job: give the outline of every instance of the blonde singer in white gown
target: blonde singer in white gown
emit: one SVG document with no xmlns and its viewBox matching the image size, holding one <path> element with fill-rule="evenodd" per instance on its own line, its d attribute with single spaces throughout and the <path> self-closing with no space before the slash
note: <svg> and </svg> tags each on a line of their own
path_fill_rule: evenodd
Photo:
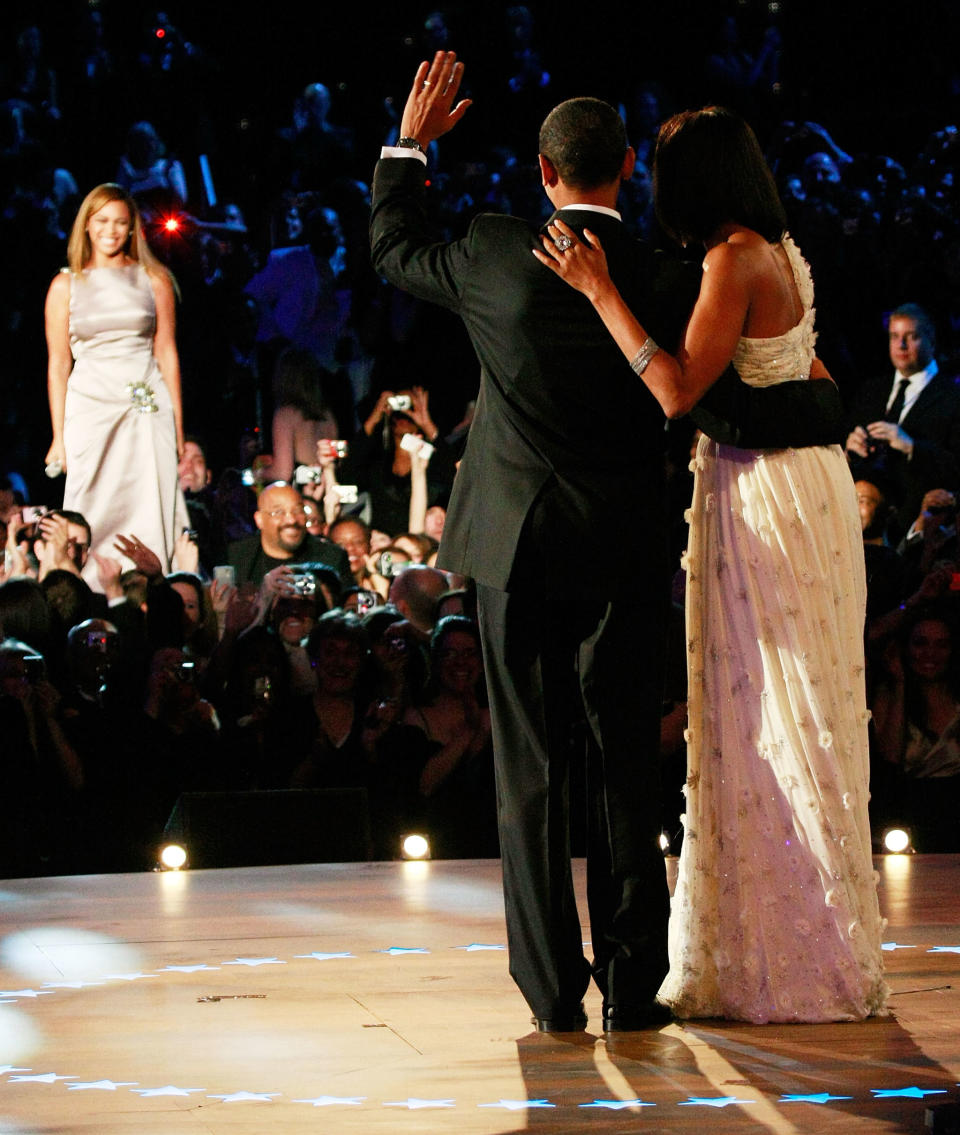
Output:
<svg viewBox="0 0 960 1135">
<path fill-rule="evenodd" d="M 689 712 L 685 834 L 669 930 L 670 970 L 658 996 L 681 1018 L 718 1017 L 759 1023 L 858 1020 L 885 1010 L 881 929 L 867 808 L 869 772 L 863 650 L 865 586 L 862 538 L 852 479 L 839 445 L 779 450 L 741 450 L 702 438 L 698 444 L 686 566 Z M 690 191 L 720 195 L 719 214 L 703 230 L 662 208 L 668 231 L 703 241 L 707 248 L 701 292 L 676 359 L 657 349 L 614 290 L 595 246 L 548 253 L 557 273 L 588 296 L 638 373 L 671 416 L 686 412 L 731 361 L 743 382 L 758 386 L 826 374 L 814 353 L 813 286 L 808 267 L 788 235 L 776 236 L 783 212 L 751 201 L 742 210 L 752 221 L 769 220 L 764 237 L 740 219 L 739 197 L 724 190 L 723 154 L 742 152 L 752 183 L 769 174 L 749 127 L 729 112 L 711 108 L 666 122 L 657 145 L 660 194 L 704 171 L 704 182 Z M 771 177 L 767 196 L 779 206 Z M 745 179 L 728 178 L 740 194 Z"/>
<path fill-rule="evenodd" d="M 93 189 L 80 208 L 68 249 L 70 264 L 51 284 L 45 309 L 49 359 L 48 382 L 54 440 L 46 460 L 58 460 L 67 472 L 63 508 L 81 512 L 92 528 L 92 552 L 116 558 L 116 536 L 136 537 L 157 555 L 165 572 L 170 566 L 177 536 L 188 523 L 184 500 L 178 484 L 177 465 L 182 436 L 178 361 L 173 333 L 173 290 L 169 274 L 149 255 L 134 204 L 119 187 L 107 185 Z M 92 556 L 87 568 L 88 582 L 97 587 L 96 561 Z"/>
</svg>

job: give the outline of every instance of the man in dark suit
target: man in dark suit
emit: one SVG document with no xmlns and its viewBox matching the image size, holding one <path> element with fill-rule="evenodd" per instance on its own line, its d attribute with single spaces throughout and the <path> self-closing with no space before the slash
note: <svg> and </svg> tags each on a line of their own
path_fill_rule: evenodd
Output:
<svg viewBox="0 0 960 1135">
<path fill-rule="evenodd" d="M 878 475 L 889 485 L 896 511 L 891 525 L 893 542 L 902 537 L 918 515 L 925 492 L 932 489 L 960 489 L 960 385 L 955 377 L 939 370 L 935 357 L 935 331 L 932 319 L 918 304 L 903 304 L 891 313 L 888 325 L 890 359 L 894 369 L 892 374 L 863 385 L 852 405 L 846 449 L 855 478 L 869 479 Z"/>
<path fill-rule="evenodd" d="M 453 52 L 439 52 L 430 64 L 422 63 L 404 110 L 398 146 L 385 148 L 374 178 L 371 235 L 374 267 L 395 284 L 461 315 L 481 364 L 481 380 L 476 412 L 449 505 L 438 564 L 476 579 L 494 745 L 510 967 L 541 1031 L 585 1028 L 582 1001 L 592 971 L 604 999 L 604 1030 L 630 1030 L 662 1023 L 670 1014 L 654 1000 L 667 968 L 666 934 L 669 900 L 661 851 L 657 770 L 667 578 L 662 413 L 583 298 L 535 261 L 539 228 L 514 217 L 486 215 L 475 218 L 465 239 L 437 244 L 425 216 L 423 150 L 460 120 L 470 100 L 454 104 L 463 71 Z M 634 159 L 617 112 L 597 99 L 574 99 L 551 111 L 540 133 L 540 165 L 545 193 L 576 231 L 586 225 L 599 234 L 620 291 L 660 342 L 675 342 L 689 305 L 678 311 L 659 285 L 653 253 L 624 234 L 615 207 L 620 181 L 632 173 Z M 578 714 L 589 723 L 587 884 L 594 956 L 592 968 L 584 956 L 571 875 L 567 808 L 571 722 Z M 599 547 L 615 539 L 619 553 L 585 565 L 570 549 Z M 749 444 L 740 421 L 723 436 Z M 630 564 L 631 585 L 625 586 L 623 563 Z"/>
</svg>

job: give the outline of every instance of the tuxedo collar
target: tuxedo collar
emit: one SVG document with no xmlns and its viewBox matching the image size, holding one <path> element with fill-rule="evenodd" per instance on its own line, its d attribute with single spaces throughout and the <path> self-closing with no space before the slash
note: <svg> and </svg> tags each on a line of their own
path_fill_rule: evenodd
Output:
<svg viewBox="0 0 960 1135">
<path fill-rule="evenodd" d="M 620 213 L 607 207 L 584 204 L 571 204 L 555 210 L 546 222 L 545 226 L 551 224 L 558 217 L 565 219 L 565 214 L 571 214 L 575 213 L 592 215 L 598 220 L 602 217 L 622 224 L 622 217 Z"/>
</svg>

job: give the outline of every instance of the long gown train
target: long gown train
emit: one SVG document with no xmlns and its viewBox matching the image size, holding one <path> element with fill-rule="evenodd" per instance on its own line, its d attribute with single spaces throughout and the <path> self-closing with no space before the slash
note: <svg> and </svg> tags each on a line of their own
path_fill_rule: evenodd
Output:
<svg viewBox="0 0 960 1135">
<path fill-rule="evenodd" d="M 695 484 L 686 557 L 689 715 L 685 834 L 670 922 L 670 970 L 659 995 L 681 1017 L 720 1017 L 753 1022 L 855 1020 L 882 1011 L 885 999 L 878 904 L 867 807 L 869 770 L 863 647 L 865 580 L 861 532 L 852 479 L 839 446 L 775 451 L 743 451 L 701 438 L 694 462 Z M 803 320 L 783 337 L 741 340 L 734 361 L 742 381 L 758 385 L 809 376 L 814 340 L 810 271 L 788 236 L 784 241 L 804 307 Z"/>
</svg>

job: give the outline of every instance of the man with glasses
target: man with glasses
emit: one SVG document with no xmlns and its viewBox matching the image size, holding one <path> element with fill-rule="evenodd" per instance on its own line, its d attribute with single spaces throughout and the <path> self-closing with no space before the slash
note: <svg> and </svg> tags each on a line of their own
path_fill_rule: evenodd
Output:
<svg viewBox="0 0 960 1135">
<path fill-rule="evenodd" d="M 299 492 L 292 486 L 279 482 L 266 486 L 260 493 L 254 518 L 259 533 L 231 544 L 228 550 L 228 563 L 235 568 L 237 585 L 252 584 L 260 586 L 268 573 L 277 593 L 296 594 L 294 565 L 319 563 L 329 566 L 339 578 L 342 588 L 352 585 L 348 558 L 343 549 L 327 539 L 311 535 L 307 531 L 304 504 Z"/>
</svg>

